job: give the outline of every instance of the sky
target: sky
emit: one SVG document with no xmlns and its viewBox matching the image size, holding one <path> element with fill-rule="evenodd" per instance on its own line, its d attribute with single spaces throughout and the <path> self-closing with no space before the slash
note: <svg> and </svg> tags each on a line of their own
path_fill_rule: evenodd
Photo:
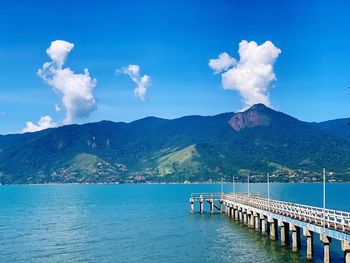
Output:
<svg viewBox="0 0 350 263">
<path fill-rule="evenodd" d="M 242 110 L 255 103 L 260 102 L 305 121 L 321 121 L 350 116 L 350 48 L 350 1 L 257 1 L 238 0 L 117 1 L 0 1 L 0 134 L 27 132 L 66 124 L 92 122 L 103 120 L 122 121 L 131 121 L 148 116 L 174 118 L 186 115 L 209 115 Z"/>
</svg>

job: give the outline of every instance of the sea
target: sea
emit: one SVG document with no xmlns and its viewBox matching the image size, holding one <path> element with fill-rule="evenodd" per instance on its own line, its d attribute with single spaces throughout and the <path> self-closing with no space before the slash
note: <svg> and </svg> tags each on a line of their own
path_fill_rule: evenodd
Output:
<svg viewBox="0 0 350 263">
<path fill-rule="evenodd" d="M 110 185 L 24 185 L 0 186 L 0 262 L 159 262 L 255 262 L 307 262 L 306 257 L 305 239 L 302 237 L 302 247 L 298 253 L 292 253 L 290 246 L 282 247 L 279 241 L 271 241 L 265 236 L 236 222 L 222 214 L 209 214 L 209 207 L 205 206 L 206 214 L 190 213 L 189 197 L 192 192 L 221 192 L 221 184 L 144 184 L 122 185 L 112 184 Z M 271 183 L 270 194 L 272 199 L 294 202 L 321 207 L 323 198 L 322 184 L 287 184 Z M 350 212 L 350 183 L 333 183 L 326 185 L 326 207 Z M 331 244 L 331 252 L 332 262 L 343 262 L 343 254 L 339 241 L 333 240 Z M 314 262 L 323 262 L 323 249 L 318 236 L 314 234 Z M 250 193 L 267 194 L 267 184 L 250 184 Z M 236 183 L 236 192 L 246 192 L 248 188 L 247 184 Z M 232 192 L 232 184 L 228 183 L 224 185 L 224 192 Z"/>
</svg>

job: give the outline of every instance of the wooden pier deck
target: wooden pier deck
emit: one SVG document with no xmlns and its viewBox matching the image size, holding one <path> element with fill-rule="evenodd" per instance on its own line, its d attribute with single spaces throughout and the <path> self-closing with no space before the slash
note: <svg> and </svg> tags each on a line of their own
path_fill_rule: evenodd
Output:
<svg viewBox="0 0 350 263">
<path fill-rule="evenodd" d="M 295 252 L 300 248 L 300 233 L 302 229 L 307 242 L 307 258 L 312 260 L 313 254 L 313 234 L 316 233 L 320 235 L 320 239 L 324 245 L 324 262 L 330 262 L 330 243 L 332 239 L 337 239 L 341 241 L 345 262 L 350 263 L 350 213 L 341 211 L 281 201 L 268 199 L 263 197 L 259 194 L 235 193 L 192 193 L 190 199 L 191 213 L 194 213 L 195 203 L 199 202 L 199 213 L 204 213 L 204 204 L 209 202 L 210 213 L 214 213 L 215 208 L 220 213 L 224 213 L 228 216 L 243 223 L 249 227 L 265 233 L 268 231 L 271 240 L 281 239 L 282 246 L 289 244 L 289 232 L 291 232 L 292 238 L 292 251 Z M 280 231 L 280 237 L 277 236 Z"/>
</svg>

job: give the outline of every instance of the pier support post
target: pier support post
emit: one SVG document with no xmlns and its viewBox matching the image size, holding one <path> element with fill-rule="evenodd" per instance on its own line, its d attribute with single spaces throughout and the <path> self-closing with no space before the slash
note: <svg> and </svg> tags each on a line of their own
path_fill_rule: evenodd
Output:
<svg viewBox="0 0 350 263">
<path fill-rule="evenodd" d="M 307 258 L 308 260 L 312 260 L 313 256 L 313 232 L 308 229 L 309 228 L 303 228 L 303 234 L 306 238 L 307 246 Z"/>
<path fill-rule="evenodd" d="M 262 214 L 260 214 L 260 220 L 261 232 L 264 234 L 266 234 L 266 220 L 264 215 Z"/>
<path fill-rule="evenodd" d="M 257 213 L 255 212 L 253 212 L 254 219 L 255 229 L 257 231 L 259 231 L 259 217 Z"/>
<path fill-rule="evenodd" d="M 244 220 L 243 212 L 244 213 L 242 208 L 239 208 L 239 220 L 242 224 Z"/>
<path fill-rule="evenodd" d="M 202 195 L 200 198 L 200 214 L 203 214 L 204 212 L 204 200 Z"/>
<path fill-rule="evenodd" d="M 272 240 L 276 240 L 277 238 L 277 224 L 275 219 L 274 219 L 270 216 L 269 215 L 268 220 L 270 232 L 270 239 Z"/>
<path fill-rule="evenodd" d="M 255 227 L 255 218 L 253 212 L 251 212 L 250 219 L 251 219 L 250 222 L 250 228 L 254 229 Z"/>
<path fill-rule="evenodd" d="M 344 253 L 344 262 L 346 263 L 350 263 L 350 245 L 348 241 L 344 240 L 341 241 L 341 246 Z"/>
<path fill-rule="evenodd" d="M 281 235 L 280 240 L 281 238 L 281 245 L 283 246 L 287 246 L 285 245 L 289 244 L 289 224 L 280 220 L 279 223 L 281 230 Z"/>
<path fill-rule="evenodd" d="M 254 224 L 252 212 L 249 210 L 247 210 L 247 218 L 248 228 L 254 228 Z"/>
<path fill-rule="evenodd" d="M 239 219 L 239 209 L 236 205 L 235 210 L 235 220 L 238 221 Z"/>
<path fill-rule="evenodd" d="M 324 263 L 330 263 L 330 246 L 331 238 L 327 236 L 325 235 L 327 234 L 321 233 L 320 235 L 320 239 L 324 246 Z"/>
<path fill-rule="evenodd" d="M 220 201 L 220 213 L 223 213 L 223 202 L 221 198 Z"/>
<path fill-rule="evenodd" d="M 249 224 L 248 223 L 247 216 L 247 210 L 245 209 L 243 209 L 243 220 L 245 225 Z"/>
<path fill-rule="evenodd" d="M 234 215 L 235 209 L 233 205 L 231 208 L 231 214 L 230 214 L 232 219 L 234 219 Z"/>
<path fill-rule="evenodd" d="M 300 247 L 300 228 L 294 225 L 295 224 L 290 224 L 290 229 L 292 233 L 292 250 L 293 252 L 297 252 L 299 247 Z"/>
<path fill-rule="evenodd" d="M 194 211 L 194 199 L 192 198 L 190 198 L 190 206 L 191 212 L 193 215 Z"/>
<path fill-rule="evenodd" d="M 214 212 L 214 199 L 210 199 L 209 204 L 210 202 L 210 213 L 213 214 Z"/>
</svg>

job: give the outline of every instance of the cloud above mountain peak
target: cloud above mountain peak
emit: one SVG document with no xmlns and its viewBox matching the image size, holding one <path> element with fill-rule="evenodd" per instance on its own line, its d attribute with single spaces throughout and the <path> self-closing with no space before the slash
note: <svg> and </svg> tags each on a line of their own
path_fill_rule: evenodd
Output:
<svg viewBox="0 0 350 263">
<path fill-rule="evenodd" d="M 242 40 L 239 45 L 239 60 L 237 61 L 225 52 L 220 54 L 217 59 L 211 59 L 209 62 L 209 67 L 214 70 L 214 74 L 221 73 L 223 89 L 238 91 L 242 99 L 244 105 L 242 110 L 246 109 L 251 106 L 258 103 L 262 103 L 267 106 L 271 106 L 269 91 L 272 82 L 277 79 L 274 70 L 274 65 L 281 52 L 271 41 L 267 41 L 260 45 L 253 41 Z"/>
</svg>

